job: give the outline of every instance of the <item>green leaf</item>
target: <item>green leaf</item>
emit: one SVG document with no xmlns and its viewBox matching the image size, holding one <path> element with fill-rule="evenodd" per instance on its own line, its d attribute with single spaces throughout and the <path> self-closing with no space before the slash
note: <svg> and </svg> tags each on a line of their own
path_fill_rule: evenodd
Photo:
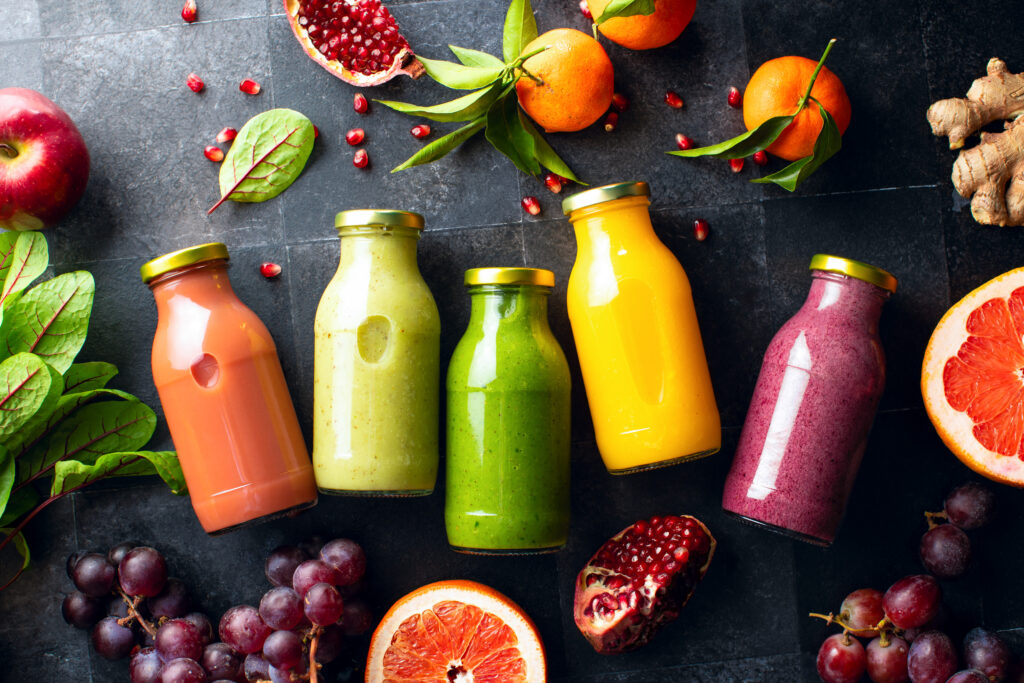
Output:
<svg viewBox="0 0 1024 683">
<path fill-rule="evenodd" d="M 530 0 L 511 0 L 506 16 L 503 32 L 503 55 L 506 63 L 514 61 L 522 52 L 525 46 L 537 37 L 538 31 Z"/>
<path fill-rule="evenodd" d="M 38 413 L 49 413 L 58 402 L 63 388 L 63 381 L 59 373 L 32 353 L 18 353 L 0 363 L 0 441 L 4 441 L 17 433 Z"/>
<path fill-rule="evenodd" d="M 450 49 L 459 61 L 466 66 L 491 67 L 504 68 L 505 64 L 502 60 L 487 53 L 481 51 L 459 47 L 454 45 L 449 45 Z"/>
<path fill-rule="evenodd" d="M 684 157 L 695 157 L 708 156 L 720 158 L 743 158 L 768 147 L 794 120 L 795 115 L 774 117 L 768 119 L 755 128 L 728 140 L 714 145 L 699 148 L 669 152 L 669 154 Z"/>
<path fill-rule="evenodd" d="M 421 106 L 402 102 L 379 100 L 375 101 L 399 112 L 440 122 L 452 122 L 471 121 L 484 115 L 501 94 L 503 89 L 501 85 L 496 83 L 490 87 L 473 92 L 451 101 L 431 106 Z"/>
<path fill-rule="evenodd" d="M 841 147 L 841 135 L 833 118 L 818 101 L 814 100 L 817 105 L 822 118 L 823 124 L 815 143 L 812 155 L 795 161 L 779 171 L 751 181 L 757 183 L 774 183 L 787 190 L 792 192 L 823 163 L 839 151 Z"/>
<path fill-rule="evenodd" d="M 612 0 L 604 9 L 602 13 L 594 22 L 599 25 L 612 18 L 640 15 L 649 15 L 654 13 L 655 9 L 655 0 Z"/>
<path fill-rule="evenodd" d="M 105 453 L 137 450 L 149 440 L 155 428 L 156 418 L 154 413 L 149 407 L 137 400 L 130 401 L 102 402 L 85 405 L 61 422 L 57 428 L 19 459 L 17 480 L 19 484 L 39 477 L 59 461 L 73 459 L 89 464 Z"/>
<path fill-rule="evenodd" d="M 56 407 L 49 411 L 40 411 L 14 435 L 3 442 L 3 446 L 7 448 L 17 459 L 40 440 L 44 436 L 56 427 L 59 422 L 82 406 L 94 402 L 99 399 L 121 399 L 131 401 L 139 401 L 136 397 L 123 391 L 101 388 L 72 393 L 66 393 L 57 400 Z"/>
<path fill-rule="evenodd" d="M 0 304 L 6 304 L 13 295 L 23 290 L 35 279 L 44 272 L 48 264 L 48 250 L 45 238 L 40 232 L 22 232 L 17 234 L 11 251 L 7 252 L 5 243 L 0 243 L 0 280 L 3 284 L 0 290 Z"/>
<path fill-rule="evenodd" d="M 0 330 L 0 334 L 6 342 L 0 353 L 5 356 L 24 351 L 34 353 L 61 374 L 70 367 L 85 341 L 93 302 L 95 287 L 93 277 L 88 271 L 76 271 L 61 275 L 41 283 L 23 293 L 18 301 L 12 305 Z"/>
<path fill-rule="evenodd" d="M 85 362 L 71 365 L 64 374 L 64 393 L 73 393 L 102 388 L 118 373 L 117 367 L 111 363 L 101 362 Z"/>
<path fill-rule="evenodd" d="M 568 179 L 583 185 L 587 185 L 576 177 L 567 164 L 557 155 L 521 109 L 519 115 L 520 123 L 523 128 L 534 140 L 534 151 L 535 159 L 542 165 L 549 170 Z"/>
<path fill-rule="evenodd" d="M 421 148 L 418 152 L 394 169 L 392 173 L 435 161 L 443 157 L 478 132 L 484 127 L 486 120 L 483 116 L 449 134 L 437 139 Z"/>
<path fill-rule="evenodd" d="M 0 448 L 0 518 L 4 515 L 15 481 L 15 473 L 16 471 L 14 459 L 5 449 Z"/>
<path fill-rule="evenodd" d="M 6 504 L 6 509 L 0 517 L 0 527 L 12 526 L 16 520 L 34 508 L 38 504 L 40 497 L 34 487 L 27 486 L 12 492 Z"/>
<path fill-rule="evenodd" d="M 219 179 L 222 197 L 207 213 L 211 213 L 226 200 L 247 203 L 266 201 L 278 195 L 290 186 L 301 173 L 312 151 L 314 139 L 314 126 L 308 118 L 296 111 L 282 108 L 264 112 L 250 119 L 238 133 L 221 166 Z"/>
<path fill-rule="evenodd" d="M 487 86 L 500 78 L 504 71 L 504 65 L 487 67 L 469 66 L 446 61 L 429 59 L 419 56 L 419 61 L 424 65 L 427 75 L 436 81 L 452 89 L 473 90 Z"/>
<path fill-rule="evenodd" d="M 74 460 L 57 462 L 54 467 L 54 477 L 50 492 L 51 497 L 59 496 L 103 478 L 113 476 L 142 476 L 156 474 L 162 478 L 176 495 L 184 495 L 187 491 L 182 471 L 176 454 L 172 451 L 155 452 L 147 451 L 108 453 L 100 456 L 91 465 Z"/>
<path fill-rule="evenodd" d="M 0 533 L 5 534 L 5 537 L 13 535 L 13 542 L 19 554 L 24 559 L 20 570 L 23 571 L 30 565 L 30 553 L 25 539 L 22 533 L 12 528 L 0 528 Z"/>
<path fill-rule="evenodd" d="M 531 175 L 539 175 L 540 166 L 536 159 L 534 139 L 521 124 L 518 114 L 518 100 L 514 97 L 506 96 L 488 111 L 485 135 L 488 141 L 499 151 L 510 159 L 522 171 Z"/>
</svg>

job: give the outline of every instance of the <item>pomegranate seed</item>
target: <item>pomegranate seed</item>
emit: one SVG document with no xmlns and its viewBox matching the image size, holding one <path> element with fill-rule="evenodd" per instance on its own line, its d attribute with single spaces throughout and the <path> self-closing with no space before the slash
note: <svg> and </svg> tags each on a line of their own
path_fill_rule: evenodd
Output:
<svg viewBox="0 0 1024 683">
<path fill-rule="evenodd" d="M 364 114 L 368 112 L 369 106 L 368 100 L 366 98 L 362 93 L 356 93 L 354 96 L 353 106 L 355 111 L 360 114 Z"/>
<path fill-rule="evenodd" d="M 259 83 L 251 79 L 244 79 L 239 86 L 239 90 L 244 93 L 251 95 L 256 95 L 261 91 L 261 87 Z"/>
<path fill-rule="evenodd" d="M 623 94 L 617 92 L 612 95 L 611 105 L 614 110 L 621 113 L 627 110 L 630 105 L 630 100 Z"/>
<path fill-rule="evenodd" d="M 687 136 L 681 133 L 676 133 L 676 139 L 677 145 L 680 150 L 686 150 L 691 149 L 694 145 L 694 141 Z"/>
<path fill-rule="evenodd" d="M 421 124 L 413 127 L 410 131 L 413 137 L 419 139 L 423 139 L 429 136 L 431 132 L 430 126 L 425 124 Z"/>
<path fill-rule="evenodd" d="M 360 149 L 355 152 L 353 159 L 353 165 L 358 168 L 365 168 L 369 162 L 369 158 L 367 153 L 365 149 Z"/>
<path fill-rule="evenodd" d="M 197 19 L 197 5 L 195 0 L 186 0 L 186 1 L 181 11 L 181 16 L 184 21 L 188 23 L 194 23 Z"/>
<path fill-rule="evenodd" d="M 702 219 L 698 219 L 693 222 L 693 228 L 694 236 L 697 241 L 703 241 L 707 238 L 709 230 L 709 226 L 707 221 Z"/>
<path fill-rule="evenodd" d="M 580 0 L 579 7 L 581 12 L 585 18 L 589 20 L 594 20 L 588 4 L 587 0 Z"/>
<path fill-rule="evenodd" d="M 617 126 L 619 117 L 618 113 L 612 111 L 608 113 L 606 118 L 604 122 L 604 128 L 606 132 L 610 132 L 614 131 Z"/>
<path fill-rule="evenodd" d="M 198 93 L 204 89 L 204 82 L 196 73 L 191 73 L 187 76 L 186 83 L 187 85 L 193 92 Z"/>
<path fill-rule="evenodd" d="M 564 184 L 568 182 L 564 177 L 554 173 L 547 173 L 544 178 L 545 186 L 552 192 L 556 194 L 561 192 Z"/>
<path fill-rule="evenodd" d="M 345 136 L 346 142 L 350 145 L 355 146 L 361 144 L 365 138 L 365 131 L 359 127 L 348 131 Z"/>
<path fill-rule="evenodd" d="M 231 141 L 235 139 L 237 135 L 237 129 L 226 127 L 217 134 L 216 139 L 218 143 L 222 143 Z"/>
<path fill-rule="evenodd" d="M 319 136 L 319 131 L 318 127 L 314 124 L 313 129 L 314 127 L 314 139 L 317 139 Z"/>
<path fill-rule="evenodd" d="M 670 90 L 665 93 L 664 100 L 666 104 L 673 108 L 680 109 L 684 106 L 684 100 L 675 92 Z"/>
<path fill-rule="evenodd" d="M 279 264 L 271 262 L 265 262 L 260 265 L 260 274 L 266 278 L 273 278 L 277 276 L 283 271 Z"/>
<path fill-rule="evenodd" d="M 212 145 L 204 147 L 204 154 L 208 160 L 217 163 L 223 161 L 225 155 L 222 149 Z"/>
<path fill-rule="evenodd" d="M 730 159 L 729 163 L 731 170 L 735 173 L 741 172 L 744 166 L 744 159 L 740 158 L 735 159 Z"/>
<path fill-rule="evenodd" d="M 752 155 L 753 161 L 758 165 L 763 166 L 767 164 L 768 160 L 766 152 L 763 150 L 759 150 Z"/>
<path fill-rule="evenodd" d="M 531 215 L 535 216 L 541 214 L 541 208 L 538 199 L 532 196 L 526 196 L 522 198 L 521 203 L 525 211 Z"/>
<path fill-rule="evenodd" d="M 733 85 L 729 90 L 727 100 L 730 107 L 737 108 L 741 107 L 742 103 L 742 96 L 739 90 Z"/>
</svg>

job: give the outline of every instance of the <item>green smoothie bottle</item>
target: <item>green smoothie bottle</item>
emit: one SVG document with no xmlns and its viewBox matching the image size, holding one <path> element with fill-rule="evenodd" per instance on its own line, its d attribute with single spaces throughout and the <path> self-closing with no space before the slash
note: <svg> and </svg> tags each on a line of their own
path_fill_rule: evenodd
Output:
<svg viewBox="0 0 1024 683">
<path fill-rule="evenodd" d="M 570 436 L 570 376 L 567 361 L 548 324 L 547 305 L 554 278 L 552 271 L 527 268 L 480 268 L 467 271 L 464 278 L 471 298 L 471 315 L 468 328 L 452 355 L 447 377 L 447 466 L 445 519 L 448 541 L 455 550 L 468 553 L 505 554 L 554 552 L 566 543 L 569 522 Z"/>
</svg>

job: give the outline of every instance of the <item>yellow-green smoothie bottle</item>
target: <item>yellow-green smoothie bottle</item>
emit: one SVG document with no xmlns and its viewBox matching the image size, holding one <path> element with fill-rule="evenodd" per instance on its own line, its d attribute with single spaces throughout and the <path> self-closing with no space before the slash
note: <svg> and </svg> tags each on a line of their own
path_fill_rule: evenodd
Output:
<svg viewBox="0 0 1024 683">
<path fill-rule="evenodd" d="M 362 496 L 414 496 L 430 494 L 434 489 L 439 459 L 438 432 L 440 320 L 436 303 L 417 266 L 417 244 L 424 225 L 423 216 L 410 212 L 390 210 L 356 210 L 337 213 L 335 224 L 340 238 L 340 267 L 322 295 L 315 319 L 313 466 L 318 488 L 323 493 Z"/>
</svg>

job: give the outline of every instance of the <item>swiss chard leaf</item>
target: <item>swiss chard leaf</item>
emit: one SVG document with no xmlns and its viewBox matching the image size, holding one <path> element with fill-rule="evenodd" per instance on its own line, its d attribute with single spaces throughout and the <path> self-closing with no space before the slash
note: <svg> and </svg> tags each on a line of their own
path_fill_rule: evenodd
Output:
<svg viewBox="0 0 1024 683">
<path fill-rule="evenodd" d="M 20 517 L 32 509 L 38 504 L 40 497 L 35 488 L 27 486 L 11 492 L 6 504 L 6 510 L 0 516 L 0 527 L 6 527 L 12 525 Z"/>
<path fill-rule="evenodd" d="M 61 374 L 70 367 L 85 341 L 93 302 L 95 287 L 93 277 L 88 271 L 77 271 L 60 275 L 37 285 L 22 294 L 18 301 L 12 305 L 0 330 L 0 334 L 6 342 L 0 352 L 4 356 L 25 351 L 36 354 Z"/>
<path fill-rule="evenodd" d="M 768 147 L 794 120 L 795 115 L 773 117 L 768 119 L 755 128 L 733 138 L 714 145 L 687 150 L 673 151 L 668 154 L 684 157 L 696 157 L 707 156 L 732 159 L 737 158 L 743 158 Z"/>
<path fill-rule="evenodd" d="M 44 272 L 48 264 L 48 250 L 45 238 L 40 232 L 21 232 L 16 234 L 16 239 L 8 256 L 4 243 L 0 243 L 0 249 L 4 249 L 0 256 L 0 281 L 2 285 L 0 292 L 0 305 L 7 303 L 13 295 L 23 290 L 36 278 Z"/>
<path fill-rule="evenodd" d="M 266 201 L 278 195 L 290 186 L 301 173 L 312 151 L 314 139 L 314 127 L 311 121 L 299 112 L 283 108 L 266 111 L 250 119 L 238 133 L 221 166 L 219 177 L 221 197 L 207 213 L 211 213 L 227 200 L 246 203 Z"/>
<path fill-rule="evenodd" d="M 485 117 L 481 117 L 449 134 L 435 140 L 421 148 L 418 152 L 394 169 L 392 173 L 423 164 L 432 162 L 443 157 L 481 130 L 485 125 L 486 121 Z"/>
<path fill-rule="evenodd" d="M 431 106 L 421 106 L 402 102 L 379 100 L 375 101 L 399 112 L 440 122 L 448 122 L 471 121 L 483 116 L 502 93 L 503 89 L 501 84 L 496 83 L 491 86 L 468 94 L 451 101 Z"/>
<path fill-rule="evenodd" d="M 569 167 L 555 152 L 524 113 L 520 110 L 518 114 L 521 127 L 533 138 L 535 159 L 550 171 L 583 185 L 587 185 L 576 177 Z"/>
<path fill-rule="evenodd" d="M 141 476 L 157 474 L 165 481 L 173 493 L 180 496 L 188 492 L 178 458 L 174 452 L 137 451 L 106 453 L 89 465 L 75 460 L 57 462 L 54 467 L 54 475 L 50 492 L 51 497 L 59 496 L 103 478 L 114 476 Z"/>
<path fill-rule="evenodd" d="M 503 32 L 503 55 L 506 63 L 514 61 L 522 53 L 525 46 L 537 37 L 538 31 L 530 0 L 511 0 L 506 16 Z"/>
<path fill-rule="evenodd" d="M 757 183 L 774 183 L 787 190 L 792 192 L 825 161 L 833 156 L 841 149 L 841 135 L 833 118 L 818 101 L 814 99 L 823 121 L 823 125 L 815 142 L 812 155 L 799 159 L 776 172 L 751 181 Z"/>
<path fill-rule="evenodd" d="M 5 449 L 0 448 L 0 517 L 2 517 L 5 511 L 14 485 L 16 469 L 14 459 Z"/>
<path fill-rule="evenodd" d="M 39 413 L 49 414 L 57 404 L 63 389 L 63 381 L 59 373 L 33 353 L 18 353 L 0 363 L 0 442 L 4 442 L 21 431 L 32 418 Z"/>
<path fill-rule="evenodd" d="M 480 51 L 461 47 L 453 45 L 449 45 L 450 49 L 459 61 L 467 66 L 504 68 L 505 64 L 502 60 L 487 53 Z"/>
<path fill-rule="evenodd" d="M 655 9 L 655 0 L 612 0 L 606 6 L 600 16 L 595 19 L 595 23 L 599 25 L 612 18 L 640 15 L 649 15 L 654 13 Z"/>
<path fill-rule="evenodd" d="M 533 175 L 539 174 L 540 166 L 537 160 L 534 139 L 521 124 L 518 112 L 519 108 L 516 97 L 506 96 L 488 110 L 485 137 L 499 151 L 510 159 L 521 171 Z"/>
<path fill-rule="evenodd" d="M 117 367 L 111 363 L 101 362 L 85 362 L 72 364 L 64 374 L 64 393 L 73 393 L 102 388 L 118 373 Z"/>
<path fill-rule="evenodd" d="M 13 535 L 13 542 L 19 554 L 24 559 L 20 569 L 19 574 L 27 568 L 30 564 L 30 552 L 26 540 L 21 532 L 13 528 L 0 528 L 0 534 L 3 534 L 5 538 L 9 536 Z"/>
<path fill-rule="evenodd" d="M 487 86 L 500 78 L 505 70 L 504 64 L 497 66 L 468 66 L 446 61 L 429 59 L 419 56 L 419 60 L 423 65 L 428 76 L 450 89 L 473 90 Z"/>
</svg>

